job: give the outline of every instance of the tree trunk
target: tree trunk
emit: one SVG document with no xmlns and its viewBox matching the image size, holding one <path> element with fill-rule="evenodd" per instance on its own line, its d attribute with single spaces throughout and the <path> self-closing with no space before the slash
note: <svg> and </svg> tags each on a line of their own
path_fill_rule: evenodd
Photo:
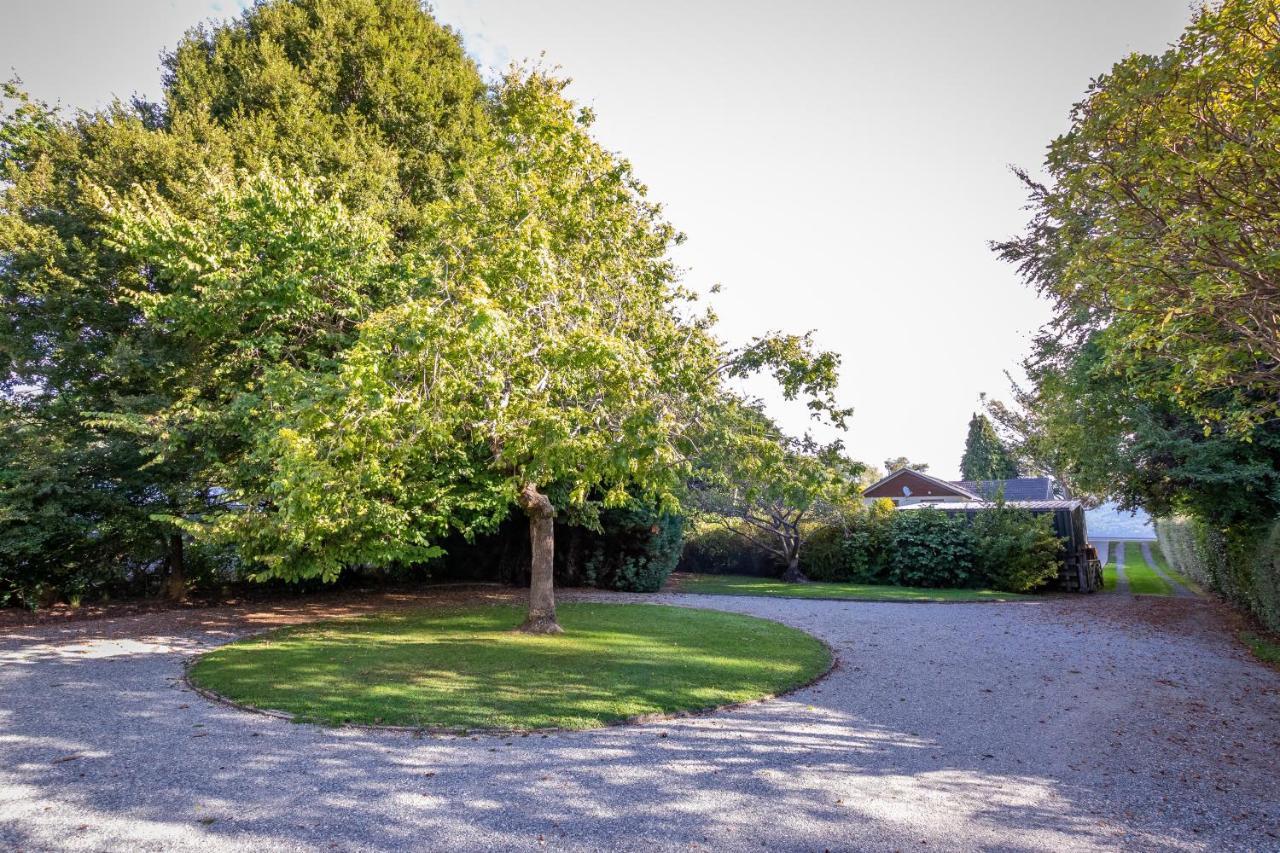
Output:
<svg viewBox="0 0 1280 853">
<path fill-rule="evenodd" d="M 518 630 L 528 633 L 547 634 L 561 633 L 562 629 L 556 621 L 554 597 L 554 510 L 548 498 L 537 490 L 536 484 L 528 483 L 522 489 L 517 502 L 529 517 L 531 552 L 531 570 L 528 614 L 526 620 Z"/>
<path fill-rule="evenodd" d="M 176 602 L 185 600 L 187 594 L 184 549 L 182 534 L 178 532 L 171 535 L 169 539 L 168 555 L 166 559 L 167 571 L 163 589 L 163 597 L 168 600 Z"/>
<path fill-rule="evenodd" d="M 789 557 L 787 568 L 782 577 L 782 581 L 790 583 L 799 583 L 808 582 L 807 576 L 801 571 L 799 563 L 799 555 L 798 551 L 793 551 Z"/>
</svg>

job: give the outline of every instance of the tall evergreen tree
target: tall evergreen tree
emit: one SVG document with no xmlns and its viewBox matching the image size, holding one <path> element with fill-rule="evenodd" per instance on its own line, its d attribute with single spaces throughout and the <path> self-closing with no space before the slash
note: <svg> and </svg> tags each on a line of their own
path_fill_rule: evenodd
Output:
<svg viewBox="0 0 1280 853">
<path fill-rule="evenodd" d="M 969 423 L 965 449 L 960 465 L 961 478 L 965 480 L 997 480 L 1014 478 L 1020 475 L 1017 464 L 1000 439 L 986 414 L 974 413 Z"/>
</svg>

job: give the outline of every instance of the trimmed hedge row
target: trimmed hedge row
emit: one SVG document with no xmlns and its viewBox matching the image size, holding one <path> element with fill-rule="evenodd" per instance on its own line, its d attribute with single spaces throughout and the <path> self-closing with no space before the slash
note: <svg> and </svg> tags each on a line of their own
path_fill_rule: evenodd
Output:
<svg viewBox="0 0 1280 853">
<path fill-rule="evenodd" d="M 656 592 L 675 568 L 680 558 L 684 532 L 684 517 L 630 509 L 602 510 L 598 530 L 557 521 L 555 528 L 554 570 L 557 586 L 585 586 L 621 591 Z M 431 579 L 492 581 L 527 586 L 531 558 L 528 521 L 521 512 L 514 513 L 494 532 L 469 543 L 456 536 L 442 543 L 447 555 L 425 566 Z"/>
<path fill-rule="evenodd" d="M 1280 631 L 1280 520 L 1259 528 L 1225 531 L 1214 528 L 1200 520 L 1188 516 L 1156 520 L 1156 530 L 1161 549 L 1175 569 L 1253 614 L 1271 630 Z"/>
<path fill-rule="evenodd" d="M 801 554 L 801 568 L 811 580 L 944 588 L 985 587 L 1020 593 L 1044 586 L 1056 577 L 1063 554 L 1049 518 L 1002 505 L 972 517 L 952 517 L 936 509 L 900 511 L 878 507 L 849 519 L 841 526 L 819 526 L 810 531 Z M 697 572 L 780 576 L 783 566 L 767 554 L 724 529 L 696 530 L 686 544 L 680 570 Z"/>
<path fill-rule="evenodd" d="M 412 584 L 424 581 L 491 581 L 527 585 L 530 560 L 528 521 L 517 510 L 493 533 L 468 542 L 458 535 L 443 542 L 447 555 L 427 564 L 347 568 L 332 585 L 313 579 L 290 583 L 276 580 L 258 583 L 247 580 L 248 571 L 231 548 L 186 543 L 186 562 L 188 586 L 196 595 L 225 596 L 231 594 L 304 594 L 325 588 L 376 584 Z M 557 522 L 555 560 L 556 583 L 565 586 L 587 586 L 621 591 L 656 592 L 679 562 L 684 532 L 684 518 L 637 510 L 606 510 L 601 512 L 597 529 Z M 150 562 L 137 564 L 115 563 L 77 567 L 59 574 L 0 563 L 0 607 L 17 606 L 34 609 L 63 601 L 73 604 L 159 594 L 164 575 L 162 553 Z"/>
</svg>

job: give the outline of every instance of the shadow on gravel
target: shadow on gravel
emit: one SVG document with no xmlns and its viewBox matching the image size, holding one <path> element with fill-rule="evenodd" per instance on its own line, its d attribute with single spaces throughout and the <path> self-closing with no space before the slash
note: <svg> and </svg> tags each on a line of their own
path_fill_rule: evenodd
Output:
<svg viewBox="0 0 1280 853">
<path fill-rule="evenodd" d="M 208 703 L 181 684 L 181 661 L 196 650 L 243 632 L 245 621 L 211 615 L 185 622 L 185 632 L 145 636 L 112 625 L 0 636 L 0 849 L 206 847 L 213 849 L 462 849 L 483 846 L 664 848 L 700 844 L 778 849 L 852 847 L 1032 850 L 1139 846 L 1194 850 L 1202 843 L 1141 811 L 1116 820 L 1129 806 L 1107 800 L 1137 786 L 1134 803 L 1169 795 L 1172 777 L 1151 789 L 1152 765 L 1176 774 L 1193 772 L 1184 761 L 1137 765 L 1144 742 L 1111 741 L 1113 714 L 1129 714 L 1131 723 L 1152 694 L 1123 695 L 1137 664 L 1160 666 L 1144 646 L 1125 647 L 1103 619 L 1087 625 L 1038 617 L 1025 624 L 982 604 L 980 622 L 953 606 L 870 610 L 799 602 L 785 614 L 823 614 L 843 665 L 826 681 L 793 697 L 704 718 L 578 733 L 494 737 L 420 737 L 293 725 Z M 1096 655 L 1116 654 L 1113 668 L 1046 679 L 1035 667 L 1018 668 L 1020 631 L 1066 648 L 1084 632 L 1092 632 Z M 1258 808 L 1254 792 L 1220 795 L 1240 812 Z M 1204 734 L 1220 747 L 1245 731 L 1225 724 Z M 1200 701 L 1185 684 L 1154 695 Z M 1116 766 L 1084 773 L 1077 766 L 1109 757 Z M 1253 834 L 1271 818 L 1254 814 L 1240 831 Z M 1253 732 L 1272 750 L 1277 729 Z M 1189 803 L 1221 821 L 1216 804 Z M 1268 774 L 1265 760 L 1241 773 Z M 1184 776 L 1185 791 L 1203 790 Z M 280 612 L 262 622 L 299 616 Z"/>
</svg>

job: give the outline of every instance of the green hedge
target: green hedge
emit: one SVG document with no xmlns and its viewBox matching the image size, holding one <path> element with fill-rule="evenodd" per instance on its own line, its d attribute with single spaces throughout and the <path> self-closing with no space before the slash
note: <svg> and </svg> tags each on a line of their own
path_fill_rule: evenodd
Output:
<svg viewBox="0 0 1280 853">
<path fill-rule="evenodd" d="M 776 557 L 719 524 L 705 523 L 693 527 L 685 541 L 678 565 L 679 571 L 704 574 L 725 574 L 767 577 L 779 576 L 785 567 Z"/>
<path fill-rule="evenodd" d="M 684 520 L 681 516 L 664 515 L 645 510 L 615 509 L 601 511 L 598 530 L 557 521 L 555 528 L 554 568 L 556 584 L 564 586 L 587 586 L 621 591 L 656 592 L 679 562 L 684 534 Z M 530 563 L 529 529 L 526 517 L 517 510 L 493 533 L 469 542 L 454 536 L 442 543 L 447 555 L 422 567 L 433 580 L 468 581 L 492 581 L 527 586 Z"/>
<path fill-rule="evenodd" d="M 1061 544 L 1053 532 L 1051 518 L 1008 507 L 995 507 L 973 517 L 952 517 L 937 509 L 872 511 L 855 515 L 838 526 L 822 526 L 809 530 L 801 555 L 801 568 L 811 580 L 942 588 L 990 588 L 1020 593 L 1045 586 L 1057 576 L 1062 557 Z M 783 566 L 729 531 L 712 528 L 698 531 L 687 541 L 680 567 L 684 571 L 780 576 Z"/>
<path fill-rule="evenodd" d="M 1174 569 L 1252 613 L 1269 629 L 1280 631 L 1280 519 L 1263 527 L 1241 529 L 1219 530 L 1195 518 L 1179 517 L 1157 520 L 1156 529 L 1161 549 Z"/>
</svg>

